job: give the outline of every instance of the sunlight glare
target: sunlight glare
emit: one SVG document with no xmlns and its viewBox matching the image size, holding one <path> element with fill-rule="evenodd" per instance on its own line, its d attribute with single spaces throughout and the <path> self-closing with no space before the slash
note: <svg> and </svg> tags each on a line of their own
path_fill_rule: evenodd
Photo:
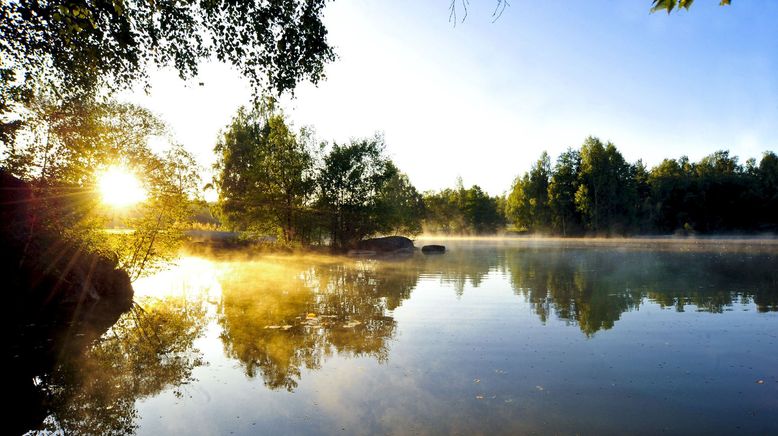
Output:
<svg viewBox="0 0 778 436">
<path fill-rule="evenodd" d="M 146 192 L 137 176 L 125 167 L 121 166 L 111 166 L 99 174 L 97 184 L 103 202 L 110 206 L 119 208 L 133 205 L 146 199 Z"/>
</svg>

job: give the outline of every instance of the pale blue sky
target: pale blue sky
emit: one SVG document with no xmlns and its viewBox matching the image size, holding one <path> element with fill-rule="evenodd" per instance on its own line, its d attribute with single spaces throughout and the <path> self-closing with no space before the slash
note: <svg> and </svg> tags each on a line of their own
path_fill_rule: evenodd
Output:
<svg viewBox="0 0 778 436">
<path fill-rule="evenodd" d="M 499 20 L 491 23 L 492 0 L 471 0 L 468 19 L 454 27 L 448 20 L 448 0 L 339 0 L 327 5 L 326 20 L 339 60 L 327 67 L 328 79 L 317 87 L 304 83 L 285 107 L 296 126 L 313 125 L 320 139 L 341 141 L 384 131 L 388 152 L 421 191 L 452 186 L 459 175 L 467 185 L 476 183 L 494 195 L 507 191 L 515 175 L 526 171 L 544 149 L 554 158 L 567 147 L 578 147 L 589 134 L 614 142 L 630 162 L 641 158 L 651 166 L 663 158 L 687 155 L 694 160 L 719 149 L 728 149 L 742 158 L 759 157 L 764 150 L 776 150 L 778 135 L 778 1 L 736 1 L 731 7 L 718 7 L 718 0 L 697 0 L 690 12 L 649 14 L 650 0 L 596 1 L 558 1 L 514 0 Z M 219 128 L 225 125 L 238 105 L 249 102 L 248 85 L 225 66 L 205 65 L 200 78 L 186 86 L 167 71 L 154 74 L 152 95 L 133 94 L 130 98 L 158 112 L 173 128 L 177 136 L 207 166 L 213 162 L 212 148 Z M 206 86 L 192 86 L 202 80 Z"/>
</svg>

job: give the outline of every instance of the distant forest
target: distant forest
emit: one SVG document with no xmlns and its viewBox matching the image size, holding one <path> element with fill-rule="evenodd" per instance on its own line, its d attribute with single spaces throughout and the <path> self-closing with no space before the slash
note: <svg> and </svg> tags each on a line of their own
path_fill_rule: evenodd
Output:
<svg viewBox="0 0 778 436">
<path fill-rule="evenodd" d="M 598 138 L 588 137 L 579 150 L 569 149 L 560 155 L 553 167 L 547 153 L 543 153 L 531 170 L 516 180 L 506 200 L 506 217 L 518 228 L 524 231 L 566 235 L 603 235 L 693 233 L 734 233 L 773 232 L 778 229 L 778 158 L 774 152 L 765 152 L 759 162 L 751 158 L 742 165 L 727 151 L 717 151 L 695 163 L 684 157 L 664 160 L 649 171 L 641 161 L 628 164 L 613 143 L 603 144 Z"/>
<path fill-rule="evenodd" d="M 252 230 L 275 236 L 284 243 L 321 244 L 326 242 L 343 249 L 368 236 L 399 234 L 411 236 L 423 233 L 447 235 L 484 235 L 504 233 L 528 233 L 567 236 L 607 236 L 643 234 L 744 233 L 772 232 L 778 230 L 778 156 L 766 151 L 759 162 L 751 158 L 742 165 L 726 151 L 718 151 L 693 164 L 687 157 L 665 160 L 650 170 L 640 161 L 630 165 L 613 144 L 589 136 L 578 150 L 568 149 L 553 164 L 545 151 L 526 174 L 517 178 L 506 196 L 490 196 L 475 184 L 467 189 L 459 178 L 455 187 L 421 193 L 386 155 L 383 137 L 357 138 L 346 144 L 314 144 L 312 132 L 304 128 L 295 133 L 273 99 L 266 99 L 254 109 L 241 109 L 222 133 L 215 148 L 218 158 L 214 185 L 219 193 L 218 212 L 221 222 L 233 230 Z"/>
</svg>

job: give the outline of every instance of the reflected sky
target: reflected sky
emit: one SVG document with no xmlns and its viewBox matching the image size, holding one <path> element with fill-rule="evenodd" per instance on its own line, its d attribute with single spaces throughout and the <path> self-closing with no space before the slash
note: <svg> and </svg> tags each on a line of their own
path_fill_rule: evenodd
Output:
<svg viewBox="0 0 778 436">
<path fill-rule="evenodd" d="M 377 260 L 323 256 L 185 257 L 169 270 L 135 283 L 140 309 L 128 315 L 99 341 L 84 361 L 72 362 L 41 380 L 51 394 L 47 429 L 78 433 L 134 432 L 140 434 L 185 433 L 189 434 L 450 433 L 691 433 L 776 432 L 778 404 L 778 279 L 776 255 L 769 250 L 594 247 L 579 244 L 478 241 L 449 241 L 446 255 Z"/>
</svg>

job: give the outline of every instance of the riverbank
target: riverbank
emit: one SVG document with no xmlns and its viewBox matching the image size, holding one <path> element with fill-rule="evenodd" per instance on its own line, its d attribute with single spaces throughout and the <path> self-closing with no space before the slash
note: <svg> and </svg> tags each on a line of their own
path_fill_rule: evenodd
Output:
<svg viewBox="0 0 778 436">
<path fill-rule="evenodd" d="M 642 249 L 684 251 L 704 251 L 719 250 L 725 252 L 778 252 L 778 235 L 772 234 L 748 235 L 696 235 L 688 236 L 666 235 L 646 235 L 630 237 L 565 237 L 530 235 L 497 235 L 459 236 L 423 234 L 412 239 L 418 248 L 429 243 L 452 241 L 469 241 L 473 243 L 485 242 L 523 245 L 527 247 L 536 247 L 552 245 L 560 247 L 610 247 L 616 249 Z M 295 246 L 291 247 L 278 244 L 275 238 L 265 236 L 261 237 L 239 232 L 193 230 L 186 233 L 190 239 L 186 246 L 187 251 L 196 254 L 203 254 L 211 252 L 231 252 L 247 250 L 253 253 L 309 253 L 332 254 L 331 248 L 326 245 Z"/>
</svg>

